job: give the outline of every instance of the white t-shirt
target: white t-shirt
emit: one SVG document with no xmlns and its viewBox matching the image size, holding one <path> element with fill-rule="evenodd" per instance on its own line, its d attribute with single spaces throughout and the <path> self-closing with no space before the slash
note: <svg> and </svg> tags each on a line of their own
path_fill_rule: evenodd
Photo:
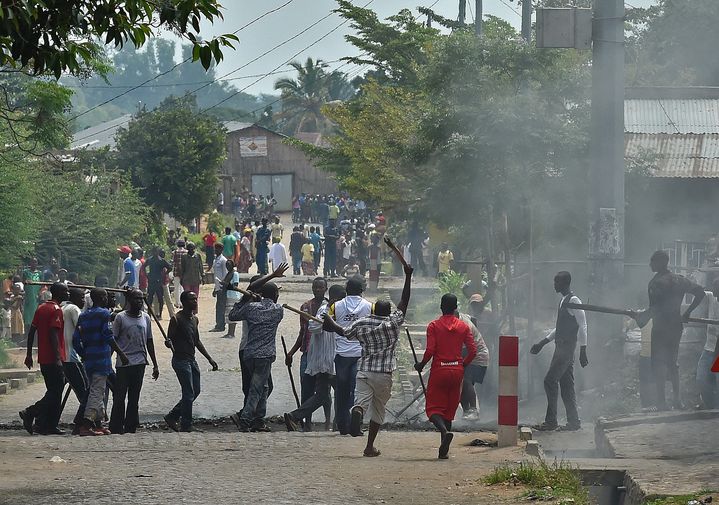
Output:
<svg viewBox="0 0 719 505">
<path fill-rule="evenodd" d="M 232 305 L 241 299 L 242 295 L 239 291 L 230 290 L 228 289 L 226 293 L 227 301 L 227 305 Z M 231 282 L 232 286 L 236 287 L 240 280 L 240 276 L 238 272 L 234 270 Z"/>
<path fill-rule="evenodd" d="M 64 339 L 66 355 L 66 362 L 80 362 L 79 357 L 75 351 L 73 345 L 73 337 L 78 321 L 81 309 L 74 304 L 67 302 L 63 302 L 61 306 L 62 307 L 64 324 Z"/>
<path fill-rule="evenodd" d="M 330 309 L 330 313 L 338 324 L 343 328 L 347 328 L 356 321 L 370 315 L 372 310 L 372 304 L 361 296 L 357 295 L 348 295 L 343 299 L 335 303 Z M 346 357 L 360 357 L 362 353 L 361 343 L 356 340 L 349 340 L 343 336 L 336 335 L 336 353 L 341 356 Z"/>
<path fill-rule="evenodd" d="M 287 261 L 287 255 L 286 250 L 284 245 L 280 243 L 274 243 L 270 248 L 269 254 L 268 256 L 269 260 L 272 265 L 273 269 L 275 269 L 282 263 Z"/>
</svg>

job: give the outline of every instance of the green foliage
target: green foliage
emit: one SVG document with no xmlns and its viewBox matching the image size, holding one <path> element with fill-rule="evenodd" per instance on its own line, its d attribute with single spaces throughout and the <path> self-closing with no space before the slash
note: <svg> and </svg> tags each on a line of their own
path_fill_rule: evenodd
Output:
<svg viewBox="0 0 719 505">
<path fill-rule="evenodd" d="M 719 33 L 716 29 L 715 21 L 719 16 L 719 3 L 714 0 L 659 0 L 656 4 L 646 8 L 629 9 L 628 14 L 628 22 L 629 34 L 627 48 L 627 84 L 634 86 L 650 85 L 673 86 L 719 86 L 719 67 L 716 63 L 714 49 L 719 43 Z"/>
<path fill-rule="evenodd" d="M 186 44 L 181 47 L 176 42 L 160 38 L 150 40 L 141 50 L 129 45 L 119 50 L 108 50 L 108 57 L 113 69 L 105 75 L 95 75 L 85 80 L 71 76 L 63 76 L 61 82 L 75 91 L 73 102 L 74 113 L 83 114 L 74 121 L 73 127 L 78 130 L 115 118 L 123 114 L 137 114 L 139 102 L 148 109 L 153 109 L 169 96 L 180 96 L 202 87 L 197 97 L 197 105 L 202 108 L 209 107 L 223 100 L 228 99 L 223 105 L 210 111 L 218 120 L 229 120 L 253 122 L 255 118 L 251 111 L 261 111 L 266 104 L 276 99 L 276 96 L 262 95 L 257 97 L 246 93 L 237 93 L 237 88 L 227 81 L 211 82 L 218 77 L 217 68 L 213 63 L 207 71 L 199 65 L 188 63 L 177 65 L 176 52 L 181 52 L 183 60 L 191 57 L 193 46 Z M 136 89 L 131 89 L 145 82 L 150 81 Z M 99 105 L 111 99 L 110 103 Z M 86 113 L 91 107 L 96 109 Z"/>
<path fill-rule="evenodd" d="M 345 100 L 354 95 L 354 90 L 342 73 L 338 72 L 327 73 L 324 69 L 328 66 L 321 60 L 314 61 L 309 57 L 303 66 L 300 62 L 293 62 L 289 64 L 299 73 L 297 79 L 283 78 L 275 82 L 275 89 L 281 91 L 282 103 L 282 112 L 277 117 L 281 131 L 290 134 L 302 132 L 330 132 L 332 126 L 323 113 L 322 108 L 327 102 L 338 100 Z"/>
<path fill-rule="evenodd" d="M 549 496 L 565 498 L 572 498 L 577 505 L 590 505 L 588 491 L 582 485 L 578 470 L 565 462 L 556 462 L 549 464 L 542 460 L 535 463 L 520 463 L 516 465 L 504 465 L 496 467 L 484 480 L 487 485 L 494 485 L 508 482 L 518 484 L 523 484 L 531 488 L 529 495 L 534 497 L 545 498 Z"/>
<path fill-rule="evenodd" d="M 140 193 L 147 204 L 153 207 L 159 219 L 164 212 L 183 222 L 187 222 L 210 210 L 213 206 L 218 180 L 218 173 L 226 154 L 226 137 L 224 128 L 216 120 L 197 112 L 194 96 L 180 99 L 168 99 L 151 113 L 142 113 L 131 121 L 126 129 L 121 129 L 117 135 L 117 162 L 119 167 L 131 174 L 133 182 L 140 189 Z"/>
<path fill-rule="evenodd" d="M 7 350 L 11 347 L 13 347 L 12 342 L 7 339 L 0 339 L 0 368 L 10 368 L 16 365 L 11 359 L 11 358 Z"/>
<path fill-rule="evenodd" d="M 143 231 L 149 213 L 136 190 L 116 173 L 84 173 L 80 171 L 72 174 L 45 175 L 37 181 L 43 194 L 53 195 L 40 206 L 29 210 L 36 213 L 41 208 L 42 219 L 35 249 L 44 256 L 55 256 L 66 269 L 89 275 L 100 273 L 114 274 L 116 248 L 123 243 L 127 243 Z"/>
<path fill-rule="evenodd" d="M 20 259 L 31 253 L 33 249 L 33 244 L 40 222 L 40 214 L 33 211 L 40 200 L 36 185 L 41 178 L 33 166 L 26 161 L 26 156 L 18 150 L 2 154 L 0 158 L 0 213 L 0 264 L 0 270 L 7 270 L 17 265 Z M 0 133 L 1 142 L 7 141 L 7 132 Z"/>
<path fill-rule="evenodd" d="M 200 22 L 222 20 L 221 6 L 217 0 L 192 0 L 156 2 L 141 0 L 129 0 L 122 2 L 111 0 L 76 1 L 70 0 L 28 0 L 21 2 L 3 2 L 0 8 L 0 65 L 9 67 L 26 69 L 35 74 L 53 74 L 58 80 L 62 73 L 81 74 L 97 60 L 100 52 L 99 45 L 95 40 L 121 47 L 129 41 L 139 48 L 161 30 L 170 30 L 189 41 L 193 46 L 193 61 L 200 60 L 204 68 L 209 68 L 212 62 L 222 60 L 222 48 L 231 46 L 239 39 L 234 35 L 228 33 L 206 41 L 200 39 Z"/>
<path fill-rule="evenodd" d="M 451 293 L 457 296 L 459 303 L 461 307 L 466 307 L 467 300 L 462 291 L 462 287 L 468 280 L 464 274 L 452 271 L 440 276 L 438 280 L 438 286 L 441 294 Z"/>
<path fill-rule="evenodd" d="M 213 212 L 208 216 L 207 223 L 207 228 L 212 231 L 213 231 L 219 235 L 224 235 L 224 229 L 227 227 L 234 229 L 234 219 L 231 217 L 218 212 Z M 204 235 L 204 231 L 202 234 Z"/>
</svg>

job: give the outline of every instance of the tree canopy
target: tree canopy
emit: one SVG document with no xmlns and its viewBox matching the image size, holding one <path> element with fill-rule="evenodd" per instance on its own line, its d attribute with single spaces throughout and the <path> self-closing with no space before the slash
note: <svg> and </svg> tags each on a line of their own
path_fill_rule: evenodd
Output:
<svg viewBox="0 0 719 505">
<path fill-rule="evenodd" d="M 144 0 L 128 0 L 121 2 L 114 0 L 27 0 L 22 2 L 3 2 L 0 6 L 0 65 L 29 71 L 34 74 L 52 74 L 58 79 L 63 72 L 81 74 L 93 66 L 100 53 L 99 41 L 121 47 L 130 40 L 137 48 L 143 46 L 148 39 L 162 30 L 168 30 L 188 40 L 193 46 L 193 61 L 199 60 L 207 70 L 212 61 L 222 61 L 222 47 L 230 47 L 239 39 L 233 34 L 225 34 L 204 42 L 200 36 L 200 22 L 222 19 L 221 6 L 217 0 L 169 0 L 158 3 Z"/>
<path fill-rule="evenodd" d="M 153 111 L 141 113 L 131 121 L 126 129 L 121 129 L 117 135 L 117 166 L 131 174 L 133 183 L 138 187 L 143 198 L 158 214 L 164 212 L 186 223 L 212 208 L 216 194 L 219 171 L 226 154 L 226 135 L 223 126 L 212 118 L 198 112 L 194 97 L 188 96 L 181 98 L 168 98 Z"/>
</svg>

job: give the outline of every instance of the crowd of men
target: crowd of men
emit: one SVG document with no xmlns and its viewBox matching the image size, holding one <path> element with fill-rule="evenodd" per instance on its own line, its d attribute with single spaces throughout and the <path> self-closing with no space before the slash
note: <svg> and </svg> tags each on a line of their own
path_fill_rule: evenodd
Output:
<svg viewBox="0 0 719 505">
<path fill-rule="evenodd" d="M 150 293 L 160 296 L 163 272 L 168 273 L 174 264 L 165 261 L 156 249 L 140 268 L 148 277 L 147 294 L 136 287 L 138 251 L 119 248 L 123 267 L 115 288 L 81 286 L 55 281 L 48 287 L 49 298 L 35 309 L 27 334 L 26 367 L 33 367 L 33 347 L 37 339 L 37 359 L 47 388 L 44 397 L 19 413 L 24 427 L 30 434 L 58 435 L 64 384 L 69 383 L 80 404 L 74 418 L 73 433 L 83 436 L 134 433 L 139 425 L 139 406 L 146 366 L 152 366 L 152 379 L 159 377 L 152 327 Z M 312 412 L 323 407 L 328 425 L 334 404 L 334 424 L 339 434 L 361 436 L 363 420 L 369 418 L 369 430 L 364 455 L 371 458 L 380 454 L 375 444 L 392 390 L 392 375 L 397 367 L 397 347 L 410 298 L 413 269 L 388 239 L 384 241 L 402 264 L 405 278 L 401 299 L 394 310 L 387 300 L 372 302 L 364 298 L 365 282 L 359 275 L 330 286 L 324 277 L 317 277 L 312 284 L 313 297 L 302 305 L 298 339 L 284 357 L 287 365 L 300 350 L 301 406 L 283 416 L 288 430 L 312 430 Z M 270 274 L 254 276 L 245 290 L 239 287 L 239 276 L 232 259 L 225 256 L 222 244 L 217 244 L 214 267 L 224 264 L 224 273 L 215 272 L 215 296 L 224 300 L 216 322 L 232 328 L 241 324 L 239 353 L 244 399 L 241 409 L 231 417 L 241 432 L 271 431 L 265 421 L 267 399 L 272 390 L 271 368 L 276 357 L 277 329 L 285 314 L 276 280 L 283 277 L 290 267 L 287 263 L 278 264 Z M 489 360 L 486 347 L 472 317 L 459 314 L 455 295 L 444 295 L 440 303 L 443 316 L 429 327 L 427 348 L 417 370 L 432 361 L 427 397 L 427 416 L 441 432 L 439 458 L 446 459 L 452 438 L 451 426 L 461 398 L 466 372 L 476 365 L 469 387 L 481 382 Z M 172 366 L 180 386 L 180 401 L 164 416 L 168 427 L 176 431 L 196 431 L 192 424 L 192 404 L 200 393 L 200 370 L 195 357 L 198 350 L 216 371 L 217 365 L 201 342 L 197 314 L 197 288 L 183 276 L 179 310 L 170 318 L 165 345 L 172 350 Z M 202 263 L 187 259 L 197 254 L 190 245 L 180 259 L 181 267 L 202 270 Z M 111 395 L 113 404 L 108 418 L 106 408 Z M 336 392 L 332 403 L 330 387 Z"/>
</svg>

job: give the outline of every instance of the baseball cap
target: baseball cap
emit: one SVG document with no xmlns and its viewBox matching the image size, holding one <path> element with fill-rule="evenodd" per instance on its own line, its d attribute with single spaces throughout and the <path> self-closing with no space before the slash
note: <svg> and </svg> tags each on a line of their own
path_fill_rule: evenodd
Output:
<svg viewBox="0 0 719 505">
<path fill-rule="evenodd" d="M 129 246 L 125 245 L 124 245 L 116 249 L 118 250 L 116 251 L 127 254 L 132 252 L 132 250 Z"/>
<path fill-rule="evenodd" d="M 470 305 L 472 303 L 483 303 L 484 301 L 483 297 L 479 294 L 475 294 L 470 297 L 469 301 Z"/>
</svg>

